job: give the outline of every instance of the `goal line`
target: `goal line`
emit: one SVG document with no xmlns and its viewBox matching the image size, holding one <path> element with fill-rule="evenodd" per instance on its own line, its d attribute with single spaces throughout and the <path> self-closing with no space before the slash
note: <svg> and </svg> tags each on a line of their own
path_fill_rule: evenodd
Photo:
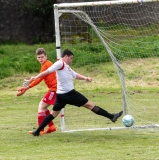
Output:
<svg viewBox="0 0 159 160">
<path fill-rule="evenodd" d="M 122 127 L 116 127 L 104 128 L 100 128 L 86 129 L 72 130 L 66 130 L 62 132 L 76 132 L 87 131 L 91 131 L 106 130 L 121 130 L 136 129 L 150 129 L 155 128 L 159 129 L 159 124 L 154 124 L 150 125 L 146 125 L 138 126 L 126 127 L 120 126 Z"/>
</svg>

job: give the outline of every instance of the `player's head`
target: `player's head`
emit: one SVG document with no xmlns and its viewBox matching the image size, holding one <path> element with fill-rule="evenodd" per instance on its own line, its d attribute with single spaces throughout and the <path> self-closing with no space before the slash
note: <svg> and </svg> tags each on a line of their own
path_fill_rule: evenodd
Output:
<svg viewBox="0 0 159 160">
<path fill-rule="evenodd" d="M 36 55 L 41 55 L 42 54 L 46 55 L 46 51 L 42 48 L 38 48 L 36 51 Z"/>
<path fill-rule="evenodd" d="M 37 59 L 41 65 L 42 64 L 47 60 L 47 58 L 46 51 L 42 48 L 38 48 L 36 51 L 36 55 Z"/>
<path fill-rule="evenodd" d="M 64 50 L 62 54 L 62 58 L 67 55 L 69 57 L 70 56 L 74 56 L 74 55 L 70 50 L 66 49 L 67 50 Z"/>
<path fill-rule="evenodd" d="M 66 49 L 67 50 L 64 50 L 61 57 L 62 57 L 63 61 L 67 63 L 68 65 L 72 63 L 72 62 L 74 55 L 70 50 Z"/>
</svg>

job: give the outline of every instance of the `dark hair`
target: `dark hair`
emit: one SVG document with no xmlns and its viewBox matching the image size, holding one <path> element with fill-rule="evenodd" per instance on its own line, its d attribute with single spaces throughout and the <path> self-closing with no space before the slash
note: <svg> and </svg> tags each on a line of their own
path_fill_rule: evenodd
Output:
<svg viewBox="0 0 159 160">
<path fill-rule="evenodd" d="M 61 57 L 64 57 L 66 54 L 68 57 L 72 55 L 74 56 L 74 55 L 70 50 L 66 49 L 67 50 L 64 50 Z"/>
</svg>

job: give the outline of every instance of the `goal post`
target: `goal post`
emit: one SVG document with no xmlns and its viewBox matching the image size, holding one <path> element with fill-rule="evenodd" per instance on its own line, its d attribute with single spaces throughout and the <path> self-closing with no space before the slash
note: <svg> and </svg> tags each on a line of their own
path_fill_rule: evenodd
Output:
<svg viewBox="0 0 159 160">
<path fill-rule="evenodd" d="M 100 1 L 84 2 L 72 3 L 68 3 L 54 4 L 54 9 L 57 8 L 59 9 L 71 7 L 72 8 L 76 7 L 91 6 L 100 6 L 111 5 L 115 5 L 126 4 L 139 3 L 141 4 L 146 2 L 153 2 L 150 0 L 116 0 L 112 1 Z M 154 3 L 156 1 L 156 2 L 158 1 L 156 0 L 154 2 L 153 0 Z"/>
<path fill-rule="evenodd" d="M 113 65 L 119 78 L 118 84 L 117 88 L 121 87 L 121 108 L 119 108 L 124 110 L 124 115 L 128 114 L 132 114 L 134 116 L 135 120 L 138 115 L 135 106 L 137 107 L 139 104 L 134 97 L 130 97 L 135 93 L 131 90 L 131 80 L 127 76 L 129 77 L 126 65 L 129 65 L 129 59 L 139 59 L 141 58 L 157 56 L 151 53 L 142 53 L 142 49 L 143 47 L 143 52 L 146 51 L 151 42 L 151 40 L 145 42 L 145 38 L 150 38 L 156 36 L 156 28 L 158 28 L 159 16 L 156 11 L 159 6 L 151 3 L 157 3 L 149 0 L 138 0 L 134 1 L 130 0 L 118 1 L 105 1 L 72 3 L 68 3 L 54 4 L 55 33 L 56 39 L 56 48 L 57 58 L 60 58 L 61 54 L 61 50 L 65 49 L 68 45 L 72 44 L 71 48 L 75 50 L 81 45 L 82 47 L 78 50 L 91 46 L 89 47 L 94 47 L 90 51 L 99 50 L 94 46 L 97 45 L 102 44 L 104 48 L 100 46 L 102 51 L 103 57 L 97 65 L 102 65 L 106 64 L 109 60 L 104 59 L 108 54 L 111 59 Z M 63 108 L 60 115 L 61 131 L 66 131 L 70 130 L 74 131 L 79 130 L 93 130 L 106 129 L 107 125 L 100 127 L 92 126 L 89 124 L 84 128 L 79 129 L 77 123 L 77 129 L 67 129 L 65 119 L 66 113 Z M 106 90 L 110 87 L 103 88 L 103 83 L 104 81 L 102 73 L 100 82 L 96 81 L 96 86 L 91 89 L 88 89 L 88 92 L 92 92 L 99 89 L 98 85 L 102 85 L 102 90 Z M 108 129 L 111 128 L 125 128 L 121 126 L 121 122 L 116 126 L 108 125 Z M 85 68 L 90 67 L 85 61 L 82 70 Z M 153 124 L 156 122 L 147 120 L 146 124 Z M 153 51 L 156 46 L 152 46 L 148 51 Z M 145 125 L 142 118 L 137 121 L 143 121 L 143 122 L 138 125 Z M 145 10 L 146 6 L 149 13 L 144 15 Z M 138 48 L 131 45 L 139 44 Z M 147 105 L 146 107 L 144 103 L 142 108 L 146 109 Z M 150 2 L 152 5 L 143 5 Z M 153 28 L 154 32 L 148 33 Z M 137 56 L 136 52 L 141 52 Z M 113 88 L 114 84 L 111 84 L 111 88 Z M 77 122 L 78 124 L 78 117 L 76 117 Z M 157 44 L 158 40 L 154 40 Z M 77 84 L 78 87 L 82 84 Z M 89 59 L 88 56 L 84 55 Z M 141 7 L 142 4 L 144 7 Z M 145 43 L 147 46 L 145 47 Z M 157 45 L 157 49 L 159 48 Z M 105 49 L 105 53 L 103 50 Z M 88 95 L 92 96 L 91 94 Z"/>
</svg>

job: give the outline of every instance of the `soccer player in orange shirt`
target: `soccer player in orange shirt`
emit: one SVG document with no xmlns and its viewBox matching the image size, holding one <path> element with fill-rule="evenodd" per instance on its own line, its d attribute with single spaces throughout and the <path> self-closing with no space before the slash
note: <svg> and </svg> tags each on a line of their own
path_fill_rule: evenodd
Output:
<svg viewBox="0 0 159 160">
<path fill-rule="evenodd" d="M 53 72 L 49 74 L 36 80 L 29 84 L 29 83 L 25 82 L 25 87 L 20 88 L 18 91 L 17 97 L 22 95 L 29 89 L 37 85 L 38 85 L 43 79 L 49 90 L 48 91 L 41 100 L 38 107 L 38 125 L 39 127 L 41 123 L 46 116 L 50 114 L 50 112 L 48 109 L 49 106 L 54 104 L 56 97 L 57 83 L 56 76 L 56 72 Z M 41 65 L 40 73 L 48 69 L 53 63 L 47 59 L 46 51 L 42 48 L 38 48 L 36 51 L 36 57 L 39 62 Z M 43 134 L 50 133 L 56 131 L 56 128 L 53 122 L 52 120 L 48 125 L 48 128 L 45 132 L 43 127 L 40 133 L 41 135 Z M 30 131 L 29 132 L 30 134 Z"/>
</svg>

